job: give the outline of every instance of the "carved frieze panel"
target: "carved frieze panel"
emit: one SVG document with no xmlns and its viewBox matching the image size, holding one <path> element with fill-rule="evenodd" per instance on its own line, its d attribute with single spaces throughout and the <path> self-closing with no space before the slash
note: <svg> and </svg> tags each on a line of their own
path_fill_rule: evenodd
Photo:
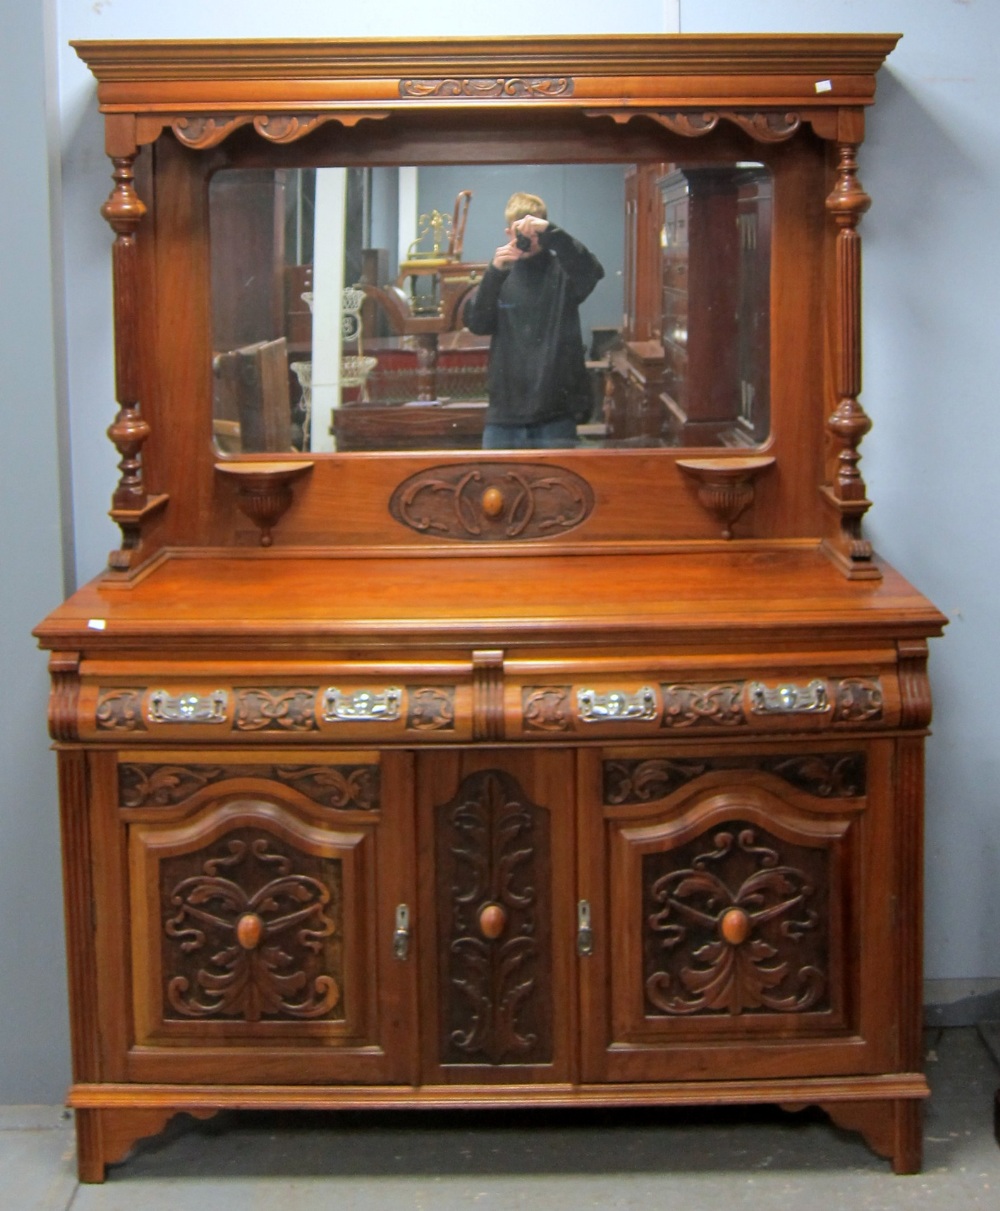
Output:
<svg viewBox="0 0 1000 1211">
<path fill-rule="evenodd" d="M 439 465 L 405 479 L 393 492 L 389 505 L 390 516 L 409 529 L 432 536 L 475 542 L 489 542 L 537 539 L 567 532 L 584 523 L 595 505 L 591 487 L 582 477 L 560 466 L 495 463 Z"/>
<path fill-rule="evenodd" d="M 274 731 L 299 732 L 317 730 L 316 702 L 317 688 L 272 688 L 242 688 L 236 691 L 236 708 L 232 729 L 239 731 Z"/>
<path fill-rule="evenodd" d="M 182 804 L 208 786 L 234 779 L 259 778 L 291 787 L 323 807 L 344 810 L 375 810 L 379 807 L 380 773 L 378 764 L 310 765 L 286 765 L 238 763 L 210 765 L 206 764 L 122 763 L 118 770 L 119 805 L 128 808 L 173 807 Z"/>
<path fill-rule="evenodd" d="M 457 78 L 401 79 L 399 85 L 400 98 L 420 99 L 463 97 L 479 100 L 493 98 L 547 98 L 572 96 L 574 91 L 574 80 L 568 77 L 471 77 Z"/>
<path fill-rule="evenodd" d="M 723 683 L 689 684 L 680 683 L 661 685 L 663 700 L 662 727 L 672 729 L 682 729 L 704 725 L 727 727 L 738 727 L 746 723 L 743 705 L 743 694 L 744 686 L 742 682 L 727 682 Z"/>
<path fill-rule="evenodd" d="M 99 689 L 96 713 L 96 725 L 99 730 L 132 732 L 146 730 L 142 715 L 142 705 L 144 690 L 140 688 Z"/>
<path fill-rule="evenodd" d="M 834 718 L 836 722 L 876 721 L 882 719 L 884 698 L 881 685 L 876 678 L 852 678 L 842 680 L 837 684 L 834 707 Z"/>
<path fill-rule="evenodd" d="M 499 1065 L 551 1062 L 553 1052 L 553 1012 L 551 978 L 551 903 L 549 812 L 531 802 L 516 779 L 501 770 L 488 770 L 467 776 L 454 799 L 436 809 L 436 846 L 439 929 L 440 1054 L 442 1063 Z"/>
<path fill-rule="evenodd" d="M 425 731 L 454 730 L 455 722 L 455 688 L 450 686 L 440 687 L 407 687 L 407 710 L 406 725 L 408 730 Z"/>
<path fill-rule="evenodd" d="M 719 683 L 678 683 L 661 685 L 663 700 L 662 727 L 673 730 L 705 726 L 716 727 L 739 727 L 758 719 L 798 718 L 805 716 L 821 717 L 834 724 L 880 723 L 883 719 L 884 693 L 878 677 L 845 677 L 831 680 L 814 676 L 806 682 L 738 681 Z"/>
<path fill-rule="evenodd" d="M 340 1020 L 344 1018 L 342 869 L 340 860 L 305 853 L 254 828 L 237 828 L 203 850 L 167 858 L 160 864 L 159 879 L 163 918 L 163 1014 L 165 1020 L 217 1019 L 256 1022 L 271 1020 Z"/>
<path fill-rule="evenodd" d="M 763 770 L 779 777 L 796 788 L 821 798 L 852 798 L 865 794 L 867 759 L 863 752 L 780 755 L 744 755 L 729 757 L 683 758 L 609 759 L 602 763 L 603 802 L 607 807 L 649 802 L 666 797 L 703 774 L 725 770 Z"/>
<path fill-rule="evenodd" d="M 830 957 L 829 852 L 784 841 L 756 824 L 734 819 L 670 851 L 642 857 L 643 904 L 644 982 L 647 1016 L 781 1014 L 830 1009 Z"/>
<path fill-rule="evenodd" d="M 571 696 L 572 686 L 568 685 L 558 686 L 522 686 L 522 720 L 525 731 L 559 732 L 571 730 L 573 725 Z"/>
</svg>

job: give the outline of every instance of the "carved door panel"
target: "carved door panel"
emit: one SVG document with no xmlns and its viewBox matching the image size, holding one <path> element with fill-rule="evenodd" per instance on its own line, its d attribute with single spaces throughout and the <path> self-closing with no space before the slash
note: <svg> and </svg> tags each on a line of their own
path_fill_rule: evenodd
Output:
<svg viewBox="0 0 1000 1211">
<path fill-rule="evenodd" d="M 422 959 L 423 1080 L 428 1083 L 500 1083 L 570 1080 L 575 1035 L 574 956 L 575 937 L 573 763 L 570 752 L 503 750 L 436 753 L 418 757 L 418 787 L 421 906 L 417 927 Z"/>
<path fill-rule="evenodd" d="M 119 811 L 125 822 L 131 911 L 132 1031 L 127 1070 L 130 1079 L 257 1082 L 410 1081 L 416 976 L 412 964 L 394 950 L 397 905 L 412 902 L 412 837 L 407 755 L 343 754 L 303 763 L 299 753 L 213 761 L 202 755 L 183 761 L 122 760 L 118 767 Z"/>
<path fill-rule="evenodd" d="M 598 829 L 581 830 L 581 894 L 591 901 L 594 949 L 581 968 L 584 1080 L 634 1080 L 837 1074 L 891 1069 L 893 1041 L 886 1029 L 894 994 L 891 915 L 890 750 L 873 744 L 865 749 L 800 752 L 765 750 L 756 754 L 642 753 L 628 750 L 582 753 L 581 812 L 604 819 L 604 845 L 597 844 Z"/>
</svg>

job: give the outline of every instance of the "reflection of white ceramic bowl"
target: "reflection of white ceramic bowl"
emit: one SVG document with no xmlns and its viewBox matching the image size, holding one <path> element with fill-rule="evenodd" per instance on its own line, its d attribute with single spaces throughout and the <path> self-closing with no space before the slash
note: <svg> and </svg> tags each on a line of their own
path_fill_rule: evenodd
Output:
<svg viewBox="0 0 1000 1211">
<path fill-rule="evenodd" d="M 311 423 L 311 385 L 312 361 L 297 361 L 290 364 L 289 368 L 294 373 L 301 388 L 301 395 L 299 405 L 302 417 L 302 448 L 307 449 L 310 443 Z"/>
</svg>

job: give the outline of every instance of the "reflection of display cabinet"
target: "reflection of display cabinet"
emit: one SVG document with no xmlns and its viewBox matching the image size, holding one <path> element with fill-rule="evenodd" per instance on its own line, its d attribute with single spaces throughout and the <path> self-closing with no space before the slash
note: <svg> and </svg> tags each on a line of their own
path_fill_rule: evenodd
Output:
<svg viewBox="0 0 1000 1211">
<path fill-rule="evenodd" d="M 644 165 L 630 176 L 626 196 L 626 231 L 631 233 L 642 211 L 656 216 L 647 229 L 660 233 L 657 247 L 636 248 L 637 256 L 625 260 L 633 268 L 626 282 L 626 339 L 613 357 L 609 388 L 611 437 L 620 441 L 687 446 L 747 446 L 760 444 L 769 434 L 769 362 L 771 175 L 759 165 L 702 168 Z"/>
<path fill-rule="evenodd" d="M 945 621 L 866 541 L 859 445 L 869 423 L 860 401 L 857 147 L 877 68 L 895 39 L 871 37 L 656 39 L 653 76 L 648 39 L 526 39 L 508 72 L 504 42 L 386 43 L 88 43 L 79 48 L 98 76 L 116 182 L 105 211 L 114 226 L 119 415 L 108 430 L 123 459 L 111 510 L 123 537 L 107 568 L 38 626 L 53 674 L 49 721 L 59 759 L 76 1119 L 81 1177 L 91 1182 L 179 1111 L 430 1107 L 817 1104 L 906 1172 L 921 1164 L 920 905 L 923 738 L 931 718 L 926 649 Z M 407 449 L 223 458 L 214 450 L 208 181 L 219 169 L 451 161 L 457 145 L 495 166 L 521 158 L 630 163 L 629 336 L 610 374 L 638 398 L 620 449 L 535 452 Z M 738 263 L 769 239 L 780 290 L 743 268 L 717 284 L 716 306 L 730 317 L 741 290 L 764 319 L 716 352 L 717 374 L 695 395 L 694 311 L 713 308 L 691 246 L 700 200 L 727 231 L 717 255 Z M 627 449 L 633 433 L 661 434 L 669 416 L 762 438 L 732 379 L 763 383 L 766 345 L 767 447 L 679 459 L 670 448 Z M 689 328 L 684 375 L 669 361 L 686 309 Z M 687 193 L 663 167 L 684 162 Z M 727 416 L 696 412 L 717 397 Z"/>
</svg>

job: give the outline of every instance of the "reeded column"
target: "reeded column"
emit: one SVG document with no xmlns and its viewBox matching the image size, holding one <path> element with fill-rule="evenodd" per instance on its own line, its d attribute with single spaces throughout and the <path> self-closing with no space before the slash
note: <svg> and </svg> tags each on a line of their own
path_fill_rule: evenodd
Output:
<svg viewBox="0 0 1000 1211">
<path fill-rule="evenodd" d="M 115 351 L 115 391 L 119 410 L 107 433 L 119 453 L 119 482 L 113 494 L 110 514 L 122 530 L 122 549 L 110 553 L 109 566 L 112 571 L 127 571 L 131 566 L 140 535 L 140 523 L 146 513 L 165 502 L 165 498 L 149 499 L 143 478 L 141 450 L 151 430 L 141 414 L 139 400 L 138 259 L 136 231 L 146 212 L 146 207 L 135 191 L 133 167 L 136 153 L 112 157 L 114 187 L 100 211 L 115 233 L 112 255 L 113 273 Z"/>
<path fill-rule="evenodd" d="M 878 571 L 872 564 L 872 546 L 862 535 L 862 519 L 870 504 L 859 468 L 859 445 L 871 427 L 871 421 L 858 399 L 861 389 L 861 241 L 857 227 L 872 201 L 859 184 L 857 169 L 857 144 L 852 142 L 839 142 L 836 185 L 825 203 L 837 229 L 836 243 L 835 386 L 838 402 L 826 425 L 833 437 L 836 454 L 830 481 L 823 488 L 825 496 L 840 513 L 840 532 L 833 544 L 833 554 L 851 576 L 878 576 Z"/>
</svg>

